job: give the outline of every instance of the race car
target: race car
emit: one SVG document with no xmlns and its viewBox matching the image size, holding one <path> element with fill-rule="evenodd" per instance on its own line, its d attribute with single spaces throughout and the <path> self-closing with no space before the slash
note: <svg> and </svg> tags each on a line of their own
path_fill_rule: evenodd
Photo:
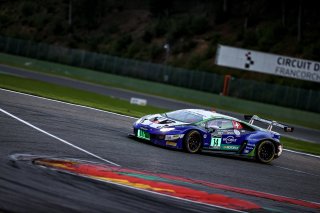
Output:
<svg viewBox="0 0 320 213">
<path fill-rule="evenodd" d="M 209 150 L 216 153 L 235 155 L 255 159 L 263 163 L 269 163 L 274 159 L 279 157 L 282 153 L 283 147 L 280 141 L 280 134 L 271 130 L 275 126 L 279 127 L 288 132 L 292 132 L 294 128 L 274 121 L 266 120 L 254 115 L 244 115 L 245 119 L 250 121 L 246 122 L 233 117 L 210 111 L 201 109 L 183 109 L 160 114 L 147 115 L 137 120 L 133 125 L 133 134 L 128 134 L 132 137 L 148 141 L 155 144 L 176 149 L 183 149 L 190 153 L 197 153 L 203 150 Z M 252 124 L 255 120 L 269 125 L 266 129 L 261 128 Z"/>
</svg>

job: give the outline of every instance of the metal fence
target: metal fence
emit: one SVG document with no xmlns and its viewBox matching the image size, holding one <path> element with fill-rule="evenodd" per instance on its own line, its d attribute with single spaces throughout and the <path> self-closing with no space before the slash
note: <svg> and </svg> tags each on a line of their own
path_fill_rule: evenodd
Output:
<svg viewBox="0 0 320 213">
<path fill-rule="evenodd" d="M 113 74 L 126 76 L 184 87 L 215 93 L 220 93 L 223 85 L 223 76 L 212 73 L 184 69 L 142 61 L 122 58 L 108 55 L 95 53 L 77 49 L 72 49 L 54 45 L 47 44 L 0 36 L 0 51 L 12 54 L 18 55 L 70 65 L 74 66 L 83 67 Z M 298 88 L 260 82 L 251 80 L 241 79 L 235 79 L 230 82 L 229 96 L 250 100 L 311 111 L 320 112 L 320 91 L 308 90 L 302 88 Z"/>
</svg>

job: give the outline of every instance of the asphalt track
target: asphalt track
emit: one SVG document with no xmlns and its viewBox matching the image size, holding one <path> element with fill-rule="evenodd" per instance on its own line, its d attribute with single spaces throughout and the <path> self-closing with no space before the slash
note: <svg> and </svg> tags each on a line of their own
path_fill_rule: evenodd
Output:
<svg viewBox="0 0 320 213">
<path fill-rule="evenodd" d="M 205 181 L 214 184 L 222 184 L 223 188 L 201 188 L 210 192 L 255 203 L 263 208 L 255 212 L 319 212 L 320 192 L 320 159 L 314 157 L 285 151 L 281 157 L 269 165 L 260 164 L 252 161 L 215 155 L 207 152 L 195 155 L 159 147 L 127 138 L 127 133 L 131 131 L 131 126 L 134 118 L 88 108 L 77 106 L 4 90 L 0 90 L 0 197 L 0 211 L 7 212 L 232 212 L 233 210 L 211 205 L 212 206 L 192 202 L 187 199 L 178 199 L 148 192 L 111 183 L 98 181 L 35 165 L 27 158 L 23 161 L 16 160 L 15 156 L 33 155 L 38 156 L 49 156 L 62 159 L 75 159 L 99 162 L 104 165 L 118 165 L 122 168 L 170 175 Z M 316 205 L 316 208 L 285 202 L 285 198 L 279 199 L 276 195 L 299 199 L 301 204 L 305 201 L 308 205 Z M 230 186 L 243 188 L 243 192 L 230 191 Z M 260 196 L 261 191 L 274 198 L 267 199 Z M 254 190 L 256 196 L 245 194 L 249 190 Z"/>
<path fill-rule="evenodd" d="M 16 75 L 33 79 L 40 80 L 46 82 L 75 88 L 93 92 L 96 93 L 116 97 L 125 100 L 130 100 L 131 97 L 135 97 L 144 99 L 148 100 L 148 104 L 154 106 L 166 109 L 173 110 L 187 108 L 205 108 L 210 109 L 207 107 L 205 107 L 194 104 L 178 101 L 166 98 L 139 93 L 127 90 L 120 89 L 116 88 L 103 86 L 70 79 L 58 76 L 51 75 L 35 72 L 28 71 L 21 69 L 10 67 L 4 65 L 0 65 L 0 71 L 9 74 Z M 320 143 L 319 136 L 320 138 L 320 131 L 318 130 L 303 127 L 294 125 L 295 131 L 292 133 L 285 133 L 280 129 L 274 128 L 275 130 L 288 137 L 299 139 L 316 143 Z M 243 115 L 238 113 L 230 112 L 219 109 L 217 111 L 243 120 Z"/>
</svg>

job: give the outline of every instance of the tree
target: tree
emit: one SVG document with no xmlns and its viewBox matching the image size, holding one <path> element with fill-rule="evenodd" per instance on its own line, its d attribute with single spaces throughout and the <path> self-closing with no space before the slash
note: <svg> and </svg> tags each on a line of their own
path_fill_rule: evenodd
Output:
<svg viewBox="0 0 320 213">
<path fill-rule="evenodd" d="M 282 7 L 281 13 L 282 11 L 282 17 L 281 18 L 282 22 L 282 26 L 285 27 L 286 25 L 286 0 L 282 0 L 282 4 L 281 7 L 282 5 L 281 9 Z"/>
<path fill-rule="evenodd" d="M 172 8 L 172 1 L 170 0 L 149 0 L 149 9 L 152 15 L 153 15 L 157 17 L 162 16 L 169 16 Z"/>
<path fill-rule="evenodd" d="M 299 0 L 298 3 L 298 13 L 297 28 L 297 41 L 299 42 L 301 41 L 302 33 L 302 11 L 303 13 L 302 8 L 302 0 Z"/>
</svg>

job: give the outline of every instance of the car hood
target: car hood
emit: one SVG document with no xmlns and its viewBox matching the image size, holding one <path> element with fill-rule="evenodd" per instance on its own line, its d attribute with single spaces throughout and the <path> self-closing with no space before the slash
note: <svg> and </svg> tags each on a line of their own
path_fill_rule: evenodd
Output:
<svg viewBox="0 0 320 213">
<path fill-rule="evenodd" d="M 170 118 L 165 117 L 160 114 L 156 114 L 154 115 L 150 115 L 143 118 L 140 122 L 140 124 L 146 125 L 154 128 L 171 127 L 179 125 L 185 125 L 190 123 L 181 122 Z"/>
</svg>

